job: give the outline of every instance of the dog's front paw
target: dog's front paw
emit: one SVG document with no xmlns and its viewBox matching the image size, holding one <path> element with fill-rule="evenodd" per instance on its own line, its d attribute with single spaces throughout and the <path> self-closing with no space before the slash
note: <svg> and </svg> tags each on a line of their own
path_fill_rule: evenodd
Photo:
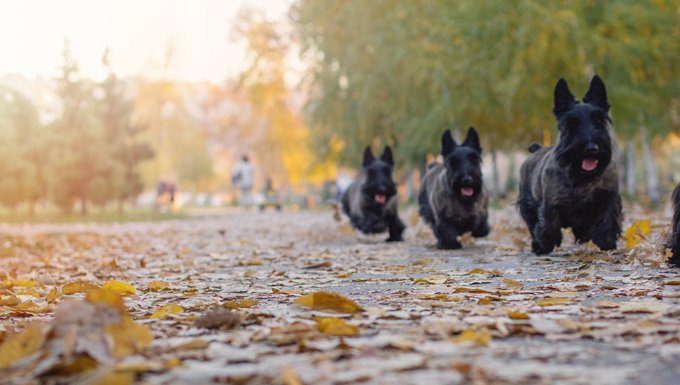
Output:
<svg viewBox="0 0 680 385">
<path fill-rule="evenodd" d="M 595 243 L 602 251 L 606 251 L 616 249 L 616 238 L 613 237 L 609 237 L 605 239 L 593 239 L 593 243 Z"/>
<path fill-rule="evenodd" d="M 478 238 L 484 237 L 488 235 L 490 231 L 490 226 L 486 223 L 484 223 L 475 228 L 471 233 L 473 237 Z"/>
<path fill-rule="evenodd" d="M 452 250 L 461 249 L 462 245 L 458 242 L 457 241 L 453 242 L 445 242 L 439 241 L 437 244 L 437 249 L 444 250 Z"/>
<path fill-rule="evenodd" d="M 401 242 L 403 241 L 403 237 L 400 235 L 398 236 L 391 236 L 385 241 L 388 242 Z"/>
<path fill-rule="evenodd" d="M 547 243 L 539 242 L 534 241 L 533 243 L 532 241 L 532 250 L 534 254 L 539 255 L 544 255 L 549 254 L 554 250 L 555 246 L 555 245 L 551 243 Z"/>
</svg>

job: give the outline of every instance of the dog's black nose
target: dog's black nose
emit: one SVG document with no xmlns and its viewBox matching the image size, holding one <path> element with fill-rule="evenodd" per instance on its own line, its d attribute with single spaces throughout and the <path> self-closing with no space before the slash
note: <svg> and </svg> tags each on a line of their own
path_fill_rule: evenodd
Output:
<svg viewBox="0 0 680 385">
<path fill-rule="evenodd" d="M 470 176 L 464 176 L 461 181 L 463 185 L 469 185 L 473 183 L 473 178 Z"/>
<path fill-rule="evenodd" d="M 597 144 L 593 143 L 588 143 L 585 148 L 585 152 L 589 154 L 594 154 L 598 152 L 599 151 L 599 147 Z"/>
</svg>

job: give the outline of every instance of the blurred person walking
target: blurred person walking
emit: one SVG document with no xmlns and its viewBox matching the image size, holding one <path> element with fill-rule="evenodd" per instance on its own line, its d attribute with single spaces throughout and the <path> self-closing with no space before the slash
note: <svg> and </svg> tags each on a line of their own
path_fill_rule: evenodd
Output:
<svg viewBox="0 0 680 385">
<path fill-rule="evenodd" d="M 252 203 L 252 193 L 254 178 L 254 169 L 252 165 L 249 161 L 248 155 L 243 155 L 241 160 L 234 168 L 231 175 L 232 183 L 239 189 L 239 202 L 242 208 L 248 209 Z"/>
</svg>

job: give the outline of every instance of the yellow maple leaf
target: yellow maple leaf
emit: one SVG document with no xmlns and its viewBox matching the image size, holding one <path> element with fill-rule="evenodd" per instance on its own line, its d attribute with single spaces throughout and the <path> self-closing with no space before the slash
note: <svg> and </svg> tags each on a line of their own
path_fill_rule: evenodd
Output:
<svg viewBox="0 0 680 385">
<path fill-rule="evenodd" d="M 97 304 L 117 308 L 124 315 L 127 311 L 125 307 L 123 299 L 117 292 L 101 289 L 91 291 L 86 294 L 86 301 L 92 304 Z"/>
<path fill-rule="evenodd" d="M 224 307 L 229 309 L 246 308 L 250 308 L 256 305 L 257 301 L 250 299 L 239 299 L 241 300 L 236 300 L 228 301 L 223 304 Z"/>
<path fill-rule="evenodd" d="M 135 288 L 130 284 L 118 281 L 110 281 L 105 283 L 102 287 L 103 289 L 112 291 L 117 293 L 123 296 L 132 295 L 136 294 Z"/>
<path fill-rule="evenodd" d="M 120 323 L 109 325 L 106 327 L 106 331 L 112 338 L 114 342 L 113 356 L 120 358 L 125 357 L 132 354 L 141 352 L 146 347 L 150 344 L 153 338 L 150 329 L 145 325 L 136 323 L 127 315 L 122 318 Z"/>
<path fill-rule="evenodd" d="M 83 281 L 74 281 L 63 285 L 61 290 L 64 295 L 70 295 L 80 293 L 84 293 L 95 290 L 99 289 L 100 287 L 96 285 L 89 282 Z"/>
<path fill-rule="evenodd" d="M 154 312 L 149 318 L 152 319 L 162 319 L 174 314 L 181 314 L 184 310 L 180 305 L 174 304 L 168 304 L 161 307 Z"/>
<path fill-rule="evenodd" d="M 488 345 L 492 338 L 491 334 L 486 330 L 477 330 L 467 329 L 457 336 L 453 340 L 458 343 L 466 343 L 471 344 L 475 346 L 484 346 Z"/>
<path fill-rule="evenodd" d="M 295 304 L 315 310 L 320 310 L 333 311 L 343 313 L 355 313 L 364 311 L 365 310 L 353 301 L 333 292 L 318 291 L 318 292 L 311 293 L 300 297 L 296 299 Z"/>
<path fill-rule="evenodd" d="M 150 291 L 161 291 L 167 288 L 168 288 L 169 284 L 167 282 L 161 281 L 157 281 L 157 280 L 149 283 L 149 287 L 148 287 Z"/>
<path fill-rule="evenodd" d="M 327 318 L 316 318 L 315 320 L 317 324 L 317 330 L 325 334 L 333 336 L 354 336 L 358 335 L 359 331 L 359 327 L 347 323 L 343 320 L 339 318 L 333 317 Z"/>
<path fill-rule="evenodd" d="M 544 307 L 554 306 L 558 305 L 562 305 L 570 303 L 572 301 L 568 298 L 559 297 L 555 297 L 553 298 L 548 298 L 542 299 L 536 302 L 536 305 Z"/>
<path fill-rule="evenodd" d="M 626 242 L 626 247 L 630 249 L 636 246 L 645 239 L 647 235 L 651 232 L 651 220 L 640 220 L 633 223 L 625 232 L 623 236 Z"/>
<path fill-rule="evenodd" d="M 526 314 L 526 313 L 519 311 L 508 311 L 507 315 L 510 319 L 521 320 L 526 320 L 531 318 Z"/>
<path fill-rule="evenodd" d="M 22 359 L 38 351 L 43 344 L 45 337 L 45 330 L 41 324 L 31 324 L 20 333 L 9 336 L 0 346 L 0 369 L 8 368 Z"/>
<path fill-rule="evenodd" d="M 0 297 L 0 306 L 7 306 L 12 307 L 17 305 L 21 303 L 21 299 L 16 296 L 12 295 L 4 297 Z"/>
<path fill-rule="evenodd" d="M 59 293 L 57 289 L 56 288 L 52 288 L 48 294 L 47 293 L 46 300 L 49 304 L 50 303 L 54 302 L 59 296 Z"/>
</svg>

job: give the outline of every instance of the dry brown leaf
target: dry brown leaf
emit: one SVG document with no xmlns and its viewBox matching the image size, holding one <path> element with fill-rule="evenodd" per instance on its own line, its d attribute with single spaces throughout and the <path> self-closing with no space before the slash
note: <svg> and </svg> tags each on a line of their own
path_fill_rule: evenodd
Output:
<svg viewBox="0 0 680 385">
<path fill-rule="evenodd" d="M 353 313 L 362 312 L 365 310 L 362 308 L 353 301 L 342 296 L 336 293 L 330 292 L 320 291 L 305 295 L 296 299 L 295 302 L 298 306 L 306 307 L 315 310 L 320 310 L 333 311 L 343 313 Z"/>
<path fill-rule="evenodd" d="M 196 327 L 212 329 L 232 329 L 240 323 L 240 316 L 236 313 L 224 308 L 215 308 L 198 318 L 195 322 Z"/>
</svg>

